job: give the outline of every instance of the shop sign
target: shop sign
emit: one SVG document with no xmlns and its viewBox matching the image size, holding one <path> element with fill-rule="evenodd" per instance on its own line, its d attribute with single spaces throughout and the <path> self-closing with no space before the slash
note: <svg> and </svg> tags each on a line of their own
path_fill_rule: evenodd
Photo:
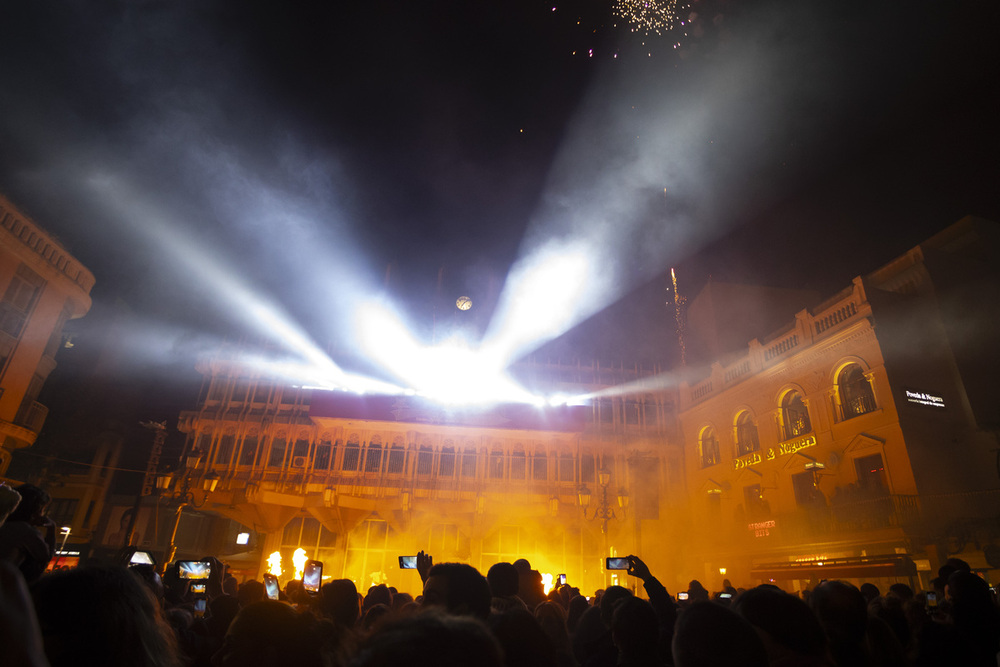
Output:
<svg viewBox="0 0 1000 667">
<path fill-rule="evenodd" d="M 908 389 L 904 389 L 905 396 L 908 403 L 938 408 L 945 408 L 945 403 L 943 397 L 935 395 L 925 392 Z"/>
<path fill-rule="evenodd" d="M 752 522 L 748 523 L 748 530 L 752 533 L 755 538 L 769 537 L 771 535 L 771 531 L 776 527 L 776 520 L 766 520 L 768 521 Z"/>
<path fill-rule="evenodd" d="M 811 435 L 806 437 L 791 441 L 779 444 L 778 449 L 779 449 L 778 454 L 782 456 L 796 453 L 801 450 L 815 446 L 817 443 L 816 437 Z"/>
<path fill-rule="evenodd" d="M 734 466 L 737 471 L 760 463 L 763 459 L 760 452 L 754 452 L 734 459 Z"/>
</svg>

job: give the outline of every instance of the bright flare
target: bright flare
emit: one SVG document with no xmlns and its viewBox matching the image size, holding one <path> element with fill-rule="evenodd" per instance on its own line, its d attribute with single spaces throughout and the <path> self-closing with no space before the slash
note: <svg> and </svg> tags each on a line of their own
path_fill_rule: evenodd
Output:
<svg viewBox="0 0 1000 667">
<path fill-rule="evenodd" d="M 303 579 L 304 568 L 308 559 L 305 549 L 299 548 L 294 551 L 292 558 L 293 564 L 295 569 L 293 578 L 299 580 Z"/>
<path fill-rule="evenodd" d="M 456 336 L 436 346 L 423 346 L 412 337 L 404 323 L 385 306 L 372 302 L 363 305 L 356 313 L 358 336 L 366 353 L 404 381 L 419 395 L 443 403 L 483 404 L 505 402 L 535 402 L 536 398 L 517 384 L 503 370 L 507 360 L 474 348 L 468 342 Z"/>
<path fill-rule="evenodd" d="M 554 576 L 550 573 L 542 573 L 542 581 L 544 589 L 544 592 L 546 596 L 553 590 L 554 586 Z"/>
<path fill-rule="evenodd" d="M 267 560 L 269 573 L 275 576 L 280 576 L 283 572 L 281 565 L 281 561 L 282 559 L 280 553 L 278 551 L 271 553 Z"/>
</svg>

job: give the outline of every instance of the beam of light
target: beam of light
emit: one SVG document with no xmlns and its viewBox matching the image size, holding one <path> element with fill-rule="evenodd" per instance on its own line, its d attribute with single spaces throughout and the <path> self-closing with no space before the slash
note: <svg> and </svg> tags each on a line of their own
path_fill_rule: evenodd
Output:
<svg viewBox="0 0 1000 667">
<path fill-rule="evenodd" d="M 308 560 L 307 552 L 301 548 L 297 548 L 293 553 L 292 559 L 294 568 L 294 574 L 293 579 L 299 580 L 303 579 L 304 572 L 304 568 Z"/>
<path fill-rule="evenodd" d="M 237 278 L 236 272 L 225 267 L 217 255 L 210 255 L 204 247 L 177 232 L 182 228 L 165 213 L 133 191 L 123 180 L 104 175 L 90 178 L 90 186 L 99 194 L 125 219 L 141 219 L 143 228 L 160 250 L 167 253 L 201 284 L 215 289 L 229 307 L 229 313 L 253 327 L 259 334 L 283 346 L 288 350 L 299 355 L 322 373 L 335 376 L 343 372 L 280 307 L 267 301 Z"/>
<path fill-rule="evenodd" d="M 322 390 L 340 390 L 363 394 L 373 394 L 394 395 L 407 393 L 408 389 L 395 384 L 372 378 L 342 371 L 338 368 L 321 367 L 296 359 L 284 359 L 252 353 L 239 354 L 238 362 L 242 367 L 255 370 L 266 377 L 283 379 L 297 386 Z"/>
<path fill-rule="evenodd" d="M 645 394 L 670 389 L 678 386 L 684 380 L 675 372 L 665 372 L 654 376 L 645 377 L 623 384 L 601 389 L 597 391 L 577 396 L 572 398 L 580 404 L 598 398 Z"/>
<path fill-rule="evenodd" d="M 281 560 L 282 560 L 280 552 L 276 551 L 269 555 L 267 560 L 269 573 L 275 576 L 280 576 L 283 572 L 281 565 Z"/>
<path fill-rule="evenodd" d="M 595 254 L 585 242 L 564 243 L 553 241 L 539 248 L 518 262 L 508 275 L 499 302 L 484 339 L 483 348 L 487 356 L 496 362 L 506 365 L 543 343 L 564 333 L 586 315 L 592 314 L 588 305 L 605 291 L 600 269 L 595 262 Z"/>
</svg>

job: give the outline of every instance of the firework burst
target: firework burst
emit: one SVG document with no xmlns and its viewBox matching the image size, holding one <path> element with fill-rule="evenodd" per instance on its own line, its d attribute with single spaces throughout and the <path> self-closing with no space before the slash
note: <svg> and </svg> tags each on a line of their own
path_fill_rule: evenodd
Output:
<svg viewBox="0 0 1000 667">
<path fill-rule="evenodd" d="M 633 32 L 661 35 L 673 29 L 681 21 L 678 11 L 687 5 L 674 0 L 615 0 L 613 7 L 614 14 L 630 24 Z"/>
</svg>

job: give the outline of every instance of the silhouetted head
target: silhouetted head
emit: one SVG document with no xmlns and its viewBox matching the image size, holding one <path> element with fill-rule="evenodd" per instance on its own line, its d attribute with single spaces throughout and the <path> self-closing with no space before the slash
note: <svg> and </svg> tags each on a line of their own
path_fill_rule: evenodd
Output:
<svg viewBox="0 0 1000 667">
<path fill-rule="evenodd" d="M 754 626 L 765 638 L 765 646 L 772 658 L 790 652 L 803 657 L 821 657 L 827 653 L 827 641 L 824 631 L 814 613 L 803 600 L 772 587 L 759 587 L 745 592 L 735 599 L 733 609 Z"/>
<path fill-rule="evenodd" d="M 880 596 L 881 593 L 878 587 L 871 583 L 865 582 L 860 586 L 859 590 L 866 603 L 869 603 L 876 598 Z"/>
<path fill-rule="evenodd" d="M 842 665 L 855 663 L 864 659 L 864 643 L 868 624 L 867 605 L 859 590 L 851 584 L 840 581 L 826 581 L 817 586 L 810 595 L 809 604 L 815 613 L 827 636 L 834 659 Z"/>
<path fill-rule="evenodd" d="M 348 628 L 354 628 L 360 615 L 359 599 L 357 590 L 353 581 L 346 579 L 337 579 L 322 585 L 319 605 L 322 612 L 340 626 Z"/>
<path fill-rule="evenodd" d="M 220 667 L 318 667 L 323 666 L 322 653 L 322 643 L 318 634 L 312 631 L 310 616 L 300 614 L 287 603 L 271 600 L 263 600 L 249 605 L 240 610 L 230 625 L 222 647 L 213 657 L 213 666 Z"/>
<path fill-rule="evenodd" d="M 567 615 L 561 605 L 549 602 L 545 602 L 537 606 L 534 613 L 535 617 L 557 651 L 569 653 L 569 634 L 567 626 Z"/>
<path fill-rule="evenodd" d="M 613 614 L 611 626 L 613 642 L 622 656 L 655 656 L 659 631 L 657 616 L 649 602 L 635 597 L 628 597 L 620 602 L 616 607 Z"/>
<path fill-rule="evenodd" d="M 512 563 L 501 562 L 495 564 L 489 569 L 486 577 L 493 597 L 505 597 L 517 595 L 519 586 L 519 573 Z"/>
<path fill-rule="evenodd" d="M 391 608 L 392 602 L 392 593 L 385 584 L 379 584 L 369 588 L 363 603 L 363 609 L 366 611 L 375 605 L 381 604 Z"/>
<path fill-rule="evenodd" d="M 8 517 L 8 521 L 23 521 L 36 525 L 44 514 L 47 505 L 52 501 L 50 494 L 38 487 L 31 484 L 23 484 L 13 488 L 21 497 L 20 503 L 13 510 Z"/>
<path fill-rule="evenodd" d="M 628 589 L 621 586 L 609 586 L 605 591 L 600 603 L 601 617 L 606 626 L 610 628 L 615 607 L 623 600 L 634 596 Z"/>
<path fill-rule="evenodd" d="M 47 656 L 52 667 L 84 665 L 133 665 L 141 667 L 173 667 L 180 664 L 173 633 L 162 617 L 159 607 L 151 593 L 138 577 L 121 567 L 85 567 L 52 573 L 38 580 L 31 589 Z"/>
<path fill-rule="evenodd" d="M 967 573 L 971 572 L 971 566 L 965 561 L 958 558 L 948 558 L 938 571 L 938 576 L 942 578 L 945 583 L 947 583 L 954 572 L 962 571 Z"/>
<path fill-rule="evenodd" d="M 914 592 L 911 587 L 906 584 L 900 583 L 895 583 L 889 587 L 887 595 L 895 597 L 902 601 L 904 603 L 914 599 Z"/>
<path fill-rule="evenodd" d="M 463 563 L 443 563 L 432 566 L 423 589 L 422 607 L 441 607 L 450 613 L 461 615 L 471 615 L 481 619 L 486 619 L 490 612 L 491 595 L 487 581 L 474 567 Z"/>
<path fill-rule="evenodd" d="M 509 666 L 530 667 L 556 667 L 556 653 L 551 641 L 535 617 L 529 612 L 523 609 L 515 609 L 503 613 L 490 615 L 488 624 L 503 650 L 505 664 Z"/>
<path fill-rule="evenodd" d="M 9 515 L 17 506 L 21 501 L 21 496 L 13 489 L 4 483 L 0 482 L 0 526 L 4 523 Z"/>
<path fill-rule="evenodd" d="M 366 609 L 362 621 L 362 629 L 367 632 L 374 628 L 387 616 L 391 613 L 391 609 L 388 605 L 381 603 L 377 603 Z"/>
<path fill-rule="evenodd" d="M 241 607 L 246 606 L 255 602 L 266 599 L 266 590 L 262 582 L 255 580 L 248 580 L 241 585 L 237 592 L 237 598 Z"/>
<path fill-rule="evenodd" d="M 689 584 L 688 592 L 689 596 L 689 603 L 701 601 L 709 601 L 709 593 L 698 580 L 692 580 Z"/>
<path fill-rule="evenodd" d="M 453 667 L 502 667 L 501 652 L 497 642 L 482 622 L 467 616 L 454 616 L 435 609 L 427 609 L 418 613 L 395 618 L 380 626 L 369 638 L 351 663 L 353 667 L 396 667 L 401 664 L 410 667 L 435 667 L 446 665 Z"/>
<path fill-rule="evenodd" d="M 527 559 L 522 559 L 515 560 L 513 564 L 515 568 L 521 574 L 526 574 L 532 570 L 530 563 Z"/>
<path fill-rule="evenodd" d="M 732 610 L 714 603 L 699 602 L 689 606 L 679 617 L 676 624 L 672 647 L 674 662 L 676 667 L 765 667 L 769 665 L 768 657 L 761 639 L 751 625 Z"/>
</svg>

